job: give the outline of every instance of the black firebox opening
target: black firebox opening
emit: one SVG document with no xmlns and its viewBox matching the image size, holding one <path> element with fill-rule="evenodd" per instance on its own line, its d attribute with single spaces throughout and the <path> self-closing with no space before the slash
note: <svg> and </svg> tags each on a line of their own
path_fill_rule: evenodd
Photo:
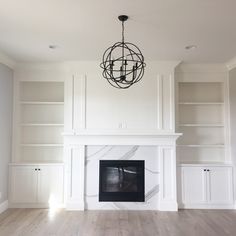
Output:
<svg viewBox="0 0 236 236">
<path fill-rule="evenodd" d="M 144 202 L 145 198 L 144 193 L 145 193 L 144 168 L 144 164 L 145 165 L 143 160 L 139 161 L 115 160 L 100 160 L 100 167 L 99 174 L 100 172 L 99 181 L 99 201 L 119 201 L 126 202 L 124 201 L 133 202 Z"/>
</svg>

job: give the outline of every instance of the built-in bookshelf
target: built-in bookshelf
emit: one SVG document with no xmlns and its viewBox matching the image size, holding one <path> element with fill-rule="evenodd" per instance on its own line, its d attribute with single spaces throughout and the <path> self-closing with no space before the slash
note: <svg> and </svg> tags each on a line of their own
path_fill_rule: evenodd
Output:
<svg viewBox="0 0 236 236">
<path fill-rule="evenodd" d="M 177 125 L 178 131 L 184 134 L 180 137 L 177 143 L 177 155 L 180 163 L 224 163 L 226 162 L 226 139 L 225 98 L 225 86 L 224 82 L 185 82 L 177 82 L 178 95 L 177 102 Z"/>
<path fill-rule="evenodd" d="M 62 134 L 64 127 L 64 82 L 50 82 L 22 81 L 19 82 L 18 111 L 19 118 L 18 119 L 18 146 L 19 153 L 16 158 L 15 162 L 38 162 L 42 163 L 61 162 L 63 161 L 63 139 Z"/>
</svg>

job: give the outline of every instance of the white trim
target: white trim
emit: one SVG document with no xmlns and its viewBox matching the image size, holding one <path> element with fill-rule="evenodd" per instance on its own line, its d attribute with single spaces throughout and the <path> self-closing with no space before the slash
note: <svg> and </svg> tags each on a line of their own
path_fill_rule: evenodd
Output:
<svg viewBox="0 0 236 236">
<path fill-rule="evenodd" d="M 0 63 L 9 67 L 9 68 L 14 69 L 16 63 L 14 62 L 16 61 L 14 61 L 9 57 L 1 52 L 0 53 Z"/>
<path fill-rule="evenodd" d="M 9 208 L 46 208 L 50 209 L 50 207 L 49 203 L 11 203 L 10 201 L 9 206 Z M 59 209 L 61 208 L 65 208 L 65 205 L 63 204 L 59 204 L 55 207 Z"/>
<path fill-rule="evenodd" d="M 170 109 L 169 113 L 170 117 L 169 128 L 171 130 L 175 130 L 175 91 L 174 76 L 174 72 L 172 75 L 172 72 L 169 76 L 169 83 L 170 89 L 169 87 L 170 95 L 170 105 L 169 109 Z"/>
<path fill-rule="evenodd" d="M 223 63 L 213 64 L 198 64 L 186 63 L 182 63 L 177 67 L 176 71 L 177 75 L 179 73 L 215 73 L 223 73 L 228 72 L 228 67 L 227 65 Z"/>
<path fill-rule="evenodd" d="M 66 172 L 67 172 L 66 176 L 67 180 L 66 197 L 66 209 L 69 210 L 84 210 L 84 187 L 85 181 L 84 183 L 85 178 L 84 173 L 85 146 L 81 145 L 73 148 L 68 148 L 66 149 L 67 155 L 69 155 L 67 159 L 67 167 Z"/>
<path fill-rule="evenodd" d="M 160 182 L 160 192 L 159 199 L 158 210 L 163 211 L 178 211 L 177 195 L 176 186 L 177 181 L 176 180 L 176 155 L 174 146 L 167 146 L 165 147 L 159 147 L 159 153 L 158 151 L 160 172 L 161 174 L 159 178 Z M 169 155 L 165 156 L 165 151 L 170 151 Z"/>
<path fill-rule="evenodd" d="M 167 134 L 142 134 L 122 133 L 118 134 L 112 133 L 93 133 L 93 134 L 85 132 L 86 133 L 78 133 L 74 135 L 72 134 L 64 134 L 64 142 L 65 146 L 84 145 L 145 145 L 149 146 L 162 145 L 175 146 L 176 139 L 180 136 L 182 135 L 177 133 Z"/>
<path fill-rule="evenodd" d="M 162 108 L 163 100 L 163 77 L 162 75 L 158 75 L 156 79 L 157 79 L 157 129 L 161 130 L 162 128 L 163 130 L 163 106 Z"/>
<path fill-rule="evenodd" d="M 179 204 L 179 209 L 236 209 L 236 206 L 235 205 L 227 204 Z"/>
<path fill-rule="evenodd" d="M 161 202 L 161 203 L 158 208 L 159 211 L 178 211 L 178 206 L 177 202 L 171 201 L 169 202 Z"/>
<path fill-rule="evenodd" d="M 9 205 L 8 200 L 4 201 L 4 202 L 0 204 L 0 214 L 4 212 L 4 211 L 8 209 Z"/>
<path fill-rule="evenodd" d="M 66 205 L 66 210 L 71 211 L 83 211 L 85 210 L 84 203 L 85 202 L 68 202 Z"/>
</svg>

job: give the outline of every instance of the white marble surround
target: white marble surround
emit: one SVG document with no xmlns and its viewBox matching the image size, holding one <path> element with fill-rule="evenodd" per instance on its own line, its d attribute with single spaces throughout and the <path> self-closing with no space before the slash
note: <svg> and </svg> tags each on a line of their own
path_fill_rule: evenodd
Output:
<svg viewBox="0 0 236 236">
<path fill-rule="evenodd" d="M 82 135 L 65 135 L 65 144 L 66 142 L 65 155 L 67 157 L 66 174 L 67 183 L 66 200 L 66 209 L 71 210 L 99 209 L 110 210 L 118 209 L 141 210 L 154 210 L 177 211 L 178 207 L 177 203 L 176 186 L 176 165 L 175 142 L 180 134 L 143 135 L 111 135 Z M 99 159 L 129 160 L 145 160 L 145 202 L 141 203 L 129 202 L 98 202 L 99 182 Z M 116 136 L 117 140 L 115 141 Z"/>
</svg>

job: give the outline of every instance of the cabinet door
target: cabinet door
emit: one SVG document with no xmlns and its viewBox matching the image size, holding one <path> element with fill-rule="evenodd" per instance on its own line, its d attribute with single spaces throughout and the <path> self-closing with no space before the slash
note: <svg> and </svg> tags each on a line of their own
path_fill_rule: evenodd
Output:
<svg viewBox="0 0 236 236">
<path fill-rule="evenodd" d="M 63 166 L 39 166 L 38 169 L 39 169 L 38 174 L 38 202 L 41 203 L 45 203 L 49 204 L 49 208 L 51 205 L 52 207 L 57 205 L 63 203 L 63 184 L 64 186 L 63 180 L 64 170 Z"/>
<path fill-rule="evenodd" d="M 208 177 L 208 190 L 209 188 L 208 195 L 208 199 L 209 203 L 214 204 L 232 204 L 233 202 L 232 181 L 232 168 L 230 167 L 213 167 L 209 168 L 206 168 L 210 171 L 207 171 Z"/>
<path fill-rule="evenodd" d="M 206 173 L 202 167 L 182 167 L 181 175 L 182 185 L 182 203 L 185 204 L 201 204 L 206 203 L 207 199 L 206 190 Z"/>
<path fill-rule="evenodd" d="M 10 198 L 12 203 L 36 203 L 37 201 L 37 175 L 36 166 L 13 166 L 15 167 L 10 167 Z"/>
</svg>

